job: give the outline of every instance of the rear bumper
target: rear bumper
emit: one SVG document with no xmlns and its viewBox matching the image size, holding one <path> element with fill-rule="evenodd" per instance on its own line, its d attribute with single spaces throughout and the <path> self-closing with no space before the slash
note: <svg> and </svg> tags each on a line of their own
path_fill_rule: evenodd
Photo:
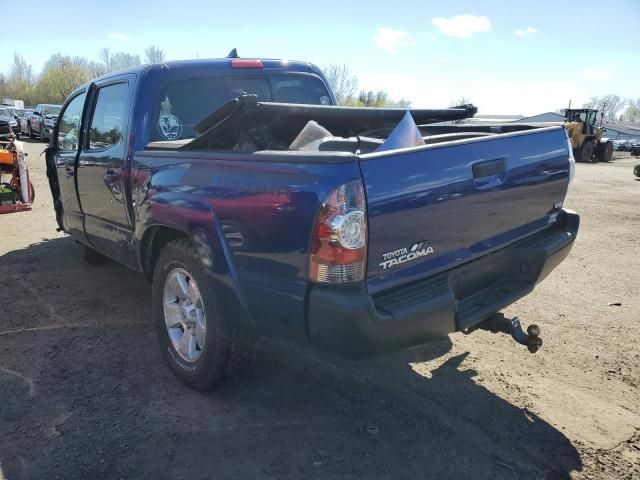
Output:
<svg viewBox="0 0 640 480">
<path fill-rule="evenodd" d="M 536 284 L 546 277 L 569 254 L 579 227 L 579 215 L 564 209 L 552 227 L 486 256 L 430 277 L 371 297 L 363 284 L 346 290 L 316 286 L 309 293 L 307 316 L 311 343 L 319 348 L 352 357 L 365 357 L 419 345 L 446 334 L 466 329 L 480 322 L 531 292 Z"/>
</svg>

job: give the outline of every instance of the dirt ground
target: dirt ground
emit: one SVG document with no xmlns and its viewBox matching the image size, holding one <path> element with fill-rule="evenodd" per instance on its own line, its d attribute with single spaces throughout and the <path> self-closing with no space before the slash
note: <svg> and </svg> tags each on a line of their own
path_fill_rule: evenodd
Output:
<svg viewBox="0 0 640 480">
<path fill-rule="evenodd" d="M 506 337 L 479 331 L 469 336 L 458 334 L 407 352 L 361 362 L 344 361 L 304 347 L 270 340 L 260 344 L 258 361 L 251 375 L 209 395 L 188 390 L 168 371 L 160 352 L 150 318 L 150 287 L 142 277 L 112 262 L 93 267 L 83 263 L 79 246 L 57 231 L 45 174 L 42 143 L 33 140 L 26 146 L 37 197 L 33 212 L 0 216 L 0 289 L 2 293 L 0 327 L 0 479 L 100 479 L 104 478 L 267 479 L 485 479 L 640 478 L 640 183 L 632 174 L 633 158 L 619 153 L 609 164 L 579 164 L 567 205 L 582 214 L 581 230 L 570 257 L 530 295 L 505 312 L 542 327 L 544 347 L 534 356 Z"/>
</svg>

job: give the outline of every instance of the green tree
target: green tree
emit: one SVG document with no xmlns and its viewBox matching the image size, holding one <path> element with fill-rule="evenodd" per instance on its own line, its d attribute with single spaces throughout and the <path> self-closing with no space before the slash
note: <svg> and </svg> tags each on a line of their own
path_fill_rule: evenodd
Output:
<svg viewBox="0 0 640 480">
<path fill-rule="evenodd" d="M 62 103 L 77 87 L 89 80 L 88 65 L 88 61 L 82 57 L 72 57 L 59 54 L 53 54 L 45 64 L 36 84 L 36 94 L 40 102 Z"/>
<path fill-rule="evenodd" d="M 622 119 L 627 121 L 634 122 L 640 122 L 640 97 L 634 99 L 627 99 L 627 107 L 622 115 Z"/>
<path fill-rule="evenodd" d="M 412 105 L 410 101 L 403 99 L 396 101 L 391 99 L 387 93 L 387 92 L 380 90 L 375 92 L 373 91 L 366 91 L 362 90 L 359 94 L 355 106 L 374 107 L 381 108 L 385 107 L 388 108 L 408 108 Z"/>
</svg>

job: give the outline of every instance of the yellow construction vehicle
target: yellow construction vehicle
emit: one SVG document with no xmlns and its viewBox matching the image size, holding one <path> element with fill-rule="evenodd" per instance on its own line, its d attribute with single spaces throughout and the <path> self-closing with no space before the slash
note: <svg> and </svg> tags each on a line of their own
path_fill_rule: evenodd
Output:
<svg viewBox="0 0 640 480">
<path fill-rule="evenodd" d="M 610 161 L 612 157 L 614 149 L 613 142 L 607 138 L 603 136 L 603 112 L 600 116 L 600 126 L 596 126 L 598 110 L 582 108 L 584 109 L 567 109 L 565 112 L 565 124 L 571 143 L 576 161 L 587 162 Z"/>
</svg>

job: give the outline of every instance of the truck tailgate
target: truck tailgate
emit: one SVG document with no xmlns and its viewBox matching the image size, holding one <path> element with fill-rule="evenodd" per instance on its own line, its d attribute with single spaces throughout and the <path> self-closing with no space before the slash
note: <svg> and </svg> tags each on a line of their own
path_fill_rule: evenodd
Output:
<svg viewBox="0 0 640 480">
<path fill-rule="evenodd" d="M 498 249 L 544 228 L 552 222 L 566 195 L 570 173 L 570 152 L 564 127 L 551 127 L 513 133 L 360 156 L 360 166 L 366 191 L 369 228 L 367 275 L 367 288 L 371 294 L 424 277 Z"/>
</svg>

